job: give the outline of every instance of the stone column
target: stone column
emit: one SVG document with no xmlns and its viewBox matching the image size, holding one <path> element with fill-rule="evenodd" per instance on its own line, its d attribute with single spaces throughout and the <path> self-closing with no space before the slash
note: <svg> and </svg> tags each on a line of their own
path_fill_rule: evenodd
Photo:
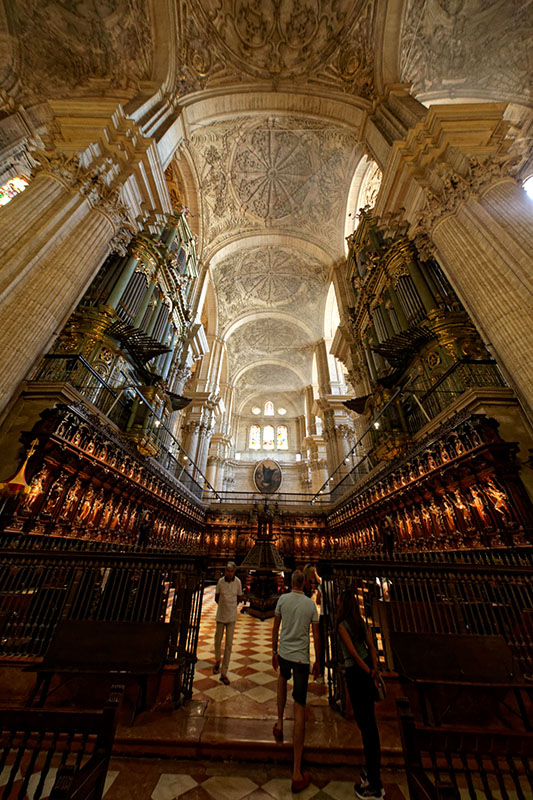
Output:
<svg viewBox="0 0 533 800">
<path fill-rule="evenodd" d="M 316 343 L 315 349 L 319 387 L 320 395 L 326 395 L 331 393 L 330 373 L 325 341 L 322 339 Z"/>
<path fill-rule="evenodd" d="M 0 287 L 0 314 L 2 321 L 0 336 L 0 372 L 2 379 L 0 390 L 0 410 L 4 406 L 37 359 L 47 351 L 113 246 L 112 240 L 125 219 L 125 209 L 121 204 L 116 190 L 110 190 L 97 172 L 82 169 L 75 160 L 59 155 L 49 156 L 42 154 L 39 171 L 26 190 L 0 211 L 0 238 L 3 248 L 2 269 Z"/>
<path fill-rule="evenodd" d="M 479 197 L 468 195 L 452 214 L 444 213 L 435 217 L 430 228 L 431 238 L 437 249 L 437 256 L 455 289 L 495 355 L 526 409 L 533 418 L 533 307 L 531 255 L 533 251 L 533 211 L 531 201 L 514 180 L 507 178 L 489 187 Z"/>
<path fill-rule="evenodd" d="M 441 264 L 454 289 L 493 352 L 528 413 L 533 416 L 533 342 L 531 276 L 531 254 L 533 250 L 533 220 L 530 200 L 512 177 L 513 164 L 506 135 L 508 127 L 503 118 L 506 105 L 497 103 L 432 106 L 404 136 L 391 143 L 386 171 L 375 208 L 376 216 L 399 214 L 411 225 L 410 236 L 425 233 L 434 247 L 435 256 Z"/>
<path fill-rule="evenodd" d="M 316 419 L 313 412 L 314 400 L 313 386 L 308 386 L 303 389 L 304 395 L 306 426 L 307 429 L 306 434 L 309 436 L 316 435 Z"/>
</svg>

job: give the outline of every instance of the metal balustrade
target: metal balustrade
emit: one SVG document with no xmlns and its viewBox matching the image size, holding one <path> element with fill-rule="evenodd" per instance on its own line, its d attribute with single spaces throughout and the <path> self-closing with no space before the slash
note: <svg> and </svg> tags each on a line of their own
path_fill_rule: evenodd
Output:
<svg viewBox="0 0 533 800">
<path fill-rule="evenodd" d="M 54 537 L 29 537 L 15 540 L 5 536 L 0 538 L 0 619 L 3 630 L 0 645 L 0 656 L 11 658 L 35 658 L 43 655 L 59 622 L 66 620 L 86 620 L 148 622 L 165 622 L 171 625 L 171 634 L 167 661 L 177 666 L 181 691 L 185 697 L 191 695 L 205 571 L 204 560 L 200 557 L 181 555 L 168 552 L 120 551 L 94 547 L 94 543 L 78 544 L 74 547 L 66 546 L 64 541 L 54 550 Z"/>
<path fill-rule="evenodd" d="M 463 551 L 440 553 L 400 554 L 387 559 L 371 557 L 348 561 L 321 560 L 318 565 L 319 574 L 323 577 L 322 591 L 328 636 L 326 655 L 330 667 L 329 686 L 331 703 L 344 707 L 342 693 L 342 659 L 339 654 L 335 623 L 336 598 L 345 587 L 351 588 L 359 598 L 362 612 L 372 631 L 382 669 L 394 671 L 395 667 L 389 641 L 389 632 L 446 633 L 500 635 L 504 637 L 524 675 L 533 675 L 533 586 L 531 579 L 533 548 L 523 547 L 510 550 Z"/>
</svg>

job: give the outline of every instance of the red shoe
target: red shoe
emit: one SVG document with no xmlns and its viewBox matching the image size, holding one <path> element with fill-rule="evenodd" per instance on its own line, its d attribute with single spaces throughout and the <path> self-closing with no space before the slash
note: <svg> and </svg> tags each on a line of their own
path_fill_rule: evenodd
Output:
<svg viewBox="0 0 533 800">
<path fill-rule="evenodd" d="M 291 791 L 295 794 L 301 792 L 307 788 L 310 784 L 311 778 L 309 773 L 303 773 L 303 777 L 302 780 L 296 781 L 293 780 L 291 784 Z"/>
</svg>

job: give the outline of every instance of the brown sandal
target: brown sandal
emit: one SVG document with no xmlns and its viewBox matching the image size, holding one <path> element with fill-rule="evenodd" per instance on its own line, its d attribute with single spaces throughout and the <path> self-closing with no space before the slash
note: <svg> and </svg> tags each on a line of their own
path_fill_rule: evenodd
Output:
<svg viewBox="0 0 533 800">
<path fill-rule="evenodd" d="M 283 742 L 284 738 L 283 733 L 283 729 L 279 727 L 276 722 L 273 728 L 273 735 L 276 741 L 279 742 Z"/>
</svg>

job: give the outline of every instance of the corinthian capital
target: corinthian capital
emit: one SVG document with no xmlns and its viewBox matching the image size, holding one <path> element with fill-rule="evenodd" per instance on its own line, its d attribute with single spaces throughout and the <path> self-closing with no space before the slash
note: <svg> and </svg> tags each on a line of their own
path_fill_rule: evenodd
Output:
<svg viewBox="0 0 533 800">
<path fill-rule="evenodd" d="M 69 156 L 60 151 L 46 151 L 41 149 L 37 149 L 31 154 L 34 161 L 32 169 L 32 178 L 43 172 L 59 182 L 67 188 L 78 188 L 82 183 L 82 177 L 85 171 L 81 166 L 79 155 Z"/>
<path fill-rule="evenodd" d="M 447 162 L 437 162 L 433 167 L 428 177 L 430 186 L 426 191 L 426 205 L 420 215 L 418 230 L 430 234 L 438 220 L 445 216 L 454 214 L 460 205 L 472 197 L 479 197 L 494 184 L 510 178 L 516 180 L 514 170 L 520 159 L 506 154 L 493 154 L 482 159 L 475 156 L 465 159 L 465 169 L 459 172 Z"/>
</svg>

